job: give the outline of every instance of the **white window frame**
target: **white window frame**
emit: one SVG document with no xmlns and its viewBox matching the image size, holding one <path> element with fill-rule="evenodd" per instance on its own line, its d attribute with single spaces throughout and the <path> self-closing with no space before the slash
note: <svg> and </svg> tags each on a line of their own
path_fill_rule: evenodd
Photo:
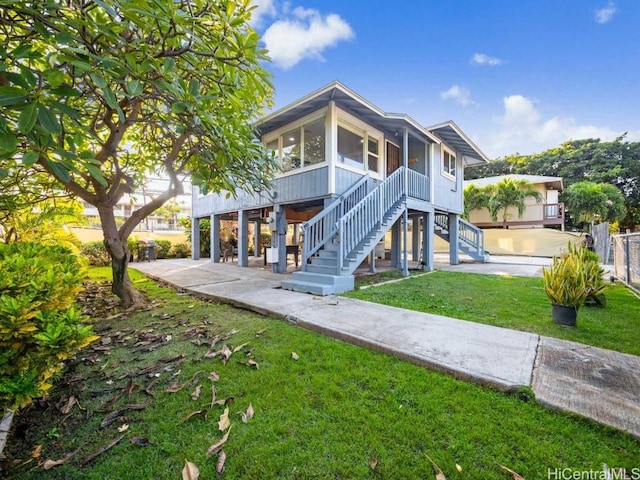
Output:
<svg viewBox="0 0 640 480">
<path fill-rule="evenodd" d="M 455 152 L 447 147 L 443 145 L 442 147 L 442 151 L 441 172 L 443 176 L 452 180 L 455 181 L 457 177 L 457 156 Z M 453 158 L 453 167 L 451 164 L 451 158 Z M 449 160 L 447 163 L 446 158 L 448 154 Z"/>
<path fill-rule="evenodd" d="M 349 165 L 341 162 L 337 161 L 337 144 L 335 145 L 336 161 L 339 166 L 344 169 L 359 173 L 369 173 L 373 178 L 384 179 L 384 157 L 381 151 L 385 138 L 383 133 L 343 110 L 336 107 L 337 115 L 337 126 L 344 128 L 362 137 L 363 139 L 363 164 L 361 169 Z M 369 154 L 368 147 L 368 141 L 369 137 L 374 138 L 378 143 L 378 171 L 368 169 L 368 158 Z"/>
<path fill-rule="evenodd" d="M 285 125 L 262 137 L 262 142 L 265 146 L 277 139 L 278 145 L 276 155 L 278 160 L 278 164 L 282 166 L 283 135 L 286 133 L 296 129 L 300 129 L 300 145 L 304 146 L 304 126 L 321 119 L 326 119 L 327 113 L 326 107 L 297 120 Z M 325 161 L 309 165 L 305 165 L 304 160 L 304 149 L 301 147 L 301 167 L 284 171 L 279 175 L 288 175 L 321 167 L 328 165 L 329 155 L 325 148 Z M 325 124 L 325 140 L 328 134 Z"/>
</svg>

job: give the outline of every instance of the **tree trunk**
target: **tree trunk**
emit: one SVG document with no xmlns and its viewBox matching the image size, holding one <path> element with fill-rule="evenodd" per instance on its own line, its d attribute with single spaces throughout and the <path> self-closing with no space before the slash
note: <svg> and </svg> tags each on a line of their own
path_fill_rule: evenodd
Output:
<svg viewBox="0 0 640 480">
<path fill-rule="evenodd" d="M 127 249 L 127 238 L 122 238 L 117 228 L 112 208 L 99 208 L 104 238 L 104 245 L 111 258 L 113 279 L 112 286 L 112 292 L 120 298 L 122 308 L 128 308 L 143 303 L 143 296 L 136 290 L 131 281 L 128 274 L 127 268 L 129 260 L 129 253 Z"/>
</svg>

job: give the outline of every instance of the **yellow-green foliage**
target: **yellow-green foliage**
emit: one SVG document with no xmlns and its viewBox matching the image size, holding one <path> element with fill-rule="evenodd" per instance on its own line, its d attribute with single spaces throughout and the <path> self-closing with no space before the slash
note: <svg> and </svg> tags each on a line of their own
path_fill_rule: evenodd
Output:
<svg viewBox="0 0 640 480">
<path fill-rule="evenodd" d="M 552 266 L 543 269 L 545 292 L 553 304 L 560 305 L 578 307 L 584 304 L 587 297 L 599 295 L 604 292 L 606 285 L 602 279 L 603 271 L 599 264 L 598 256 L 586 248 L 569 244 L 567 250 L 561 256 L 553 258 Z"/>
<path fill-rule="evenodd" d="M 0 244 L 0 346 L 0 411 L 4 408 L 18 409 L 29 404 L 32 400 L 45 394 L 52 385 L 52 377 L 63 368 L 63 361 L 96 339 L 91 327 L 82 324 L 83 317 L 74 307 L 75 295 L 80 291 L 83 272 L 77 258 L 67 248 L 26 243 Z"/>
</svg>

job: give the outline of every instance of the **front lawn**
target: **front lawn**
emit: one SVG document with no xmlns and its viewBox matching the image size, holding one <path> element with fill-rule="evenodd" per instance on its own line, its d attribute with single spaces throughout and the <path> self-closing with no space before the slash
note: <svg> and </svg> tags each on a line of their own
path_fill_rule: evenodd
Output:
<svg viewBox="0 0 640 480">
<path fill-rule="evenodd" d="M 603 464 L 631 469 L 638 466 L 640 440 L 567 414 L 551 411 L 530 401 L 526 390 L 512 396 L 460 381 L 380 353 L 344 343 L 277 320 L 227 306 L 203 302 L 134 276 L 135 283 L 147 292 L 150 309 L 127 316 L 91 303 L 93 296 L 85 296 L 85 306 L 89 306 L 102 339 L 81 354 L 47 398 L 16 417 L 4 467 L 11 465 L 10 479 L 179 479 L 186 459 L 200 467 L 200 479 L 215 479 L 220 451 L 207 458 L 207 450 L 224 437 L 218 426 L 226 408 L 231 426 L 223 448 L 226 458 L 222 479 L 357 479 L 361 478 L 434 479 L 436 474 L 425 455 L 433 459 L 450 479 L 508 480 L 511 476 L 499 468 L 498 463 L 510 467 L 528 479 L 547 478 L 548 469 L 600 470 Z M 65 460 L 63 464 L 44 470 L 46 460 Z M 241 412 L 247 415 L 250 404 L 256 414 L 244 424 Z"/>
<path fill-rule="evenodd" d="M 431 313 L 564 339 L 636 355 L 640 355 L 640 300 L 628 289 L 620 284 L 611 284 L 606 293 L 608 303 L 606 307 L 580 307 L 576 328 L 557 326 L 551 319 L 550 303 L 544 292 L 542 279 L 437 271 L 430 274 L 407 279 L 403 281 L 350 292 L 344 296 L 412 310 Z"/>
</svg>

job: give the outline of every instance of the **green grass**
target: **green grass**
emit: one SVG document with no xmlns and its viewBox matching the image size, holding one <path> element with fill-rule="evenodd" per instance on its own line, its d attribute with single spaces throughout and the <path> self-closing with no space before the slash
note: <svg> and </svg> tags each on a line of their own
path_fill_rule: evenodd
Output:
<svg viewBox="0 0 640 480">
<path fill-rule="evenodd" d="M 640 355 L 640 300 L 629 289 L 619 284 L 613 284 L 605 291 L 609 303 L 605 308 L 583 306 L 579 310 L 576 328 L 560 326 L 552 322 L 550 303 L 544 292 L 542 279 L 437 271 L 430 274 L 408 279 L 404 281 L 351 292 L 344 295 L 349 297 L 417 311 L 437 314 L 564 339 L 636 355 Z"/>
<path fill-rule="evenodd" d="M 640 456 L 640 441 L 622 433 L 493 390 L 462 382 L 377 352 L 346 344 L 280 321 L 227 306 L 202 302 L 160 287 L 135 275 L 133 280 L 146 291 L 154 307 L 127 317 L 96 321 L 96 329 L 107 329 L 102 337 L 122 338 L 108 353 L 87 350 L 42 406 L 35 406 L 18 416 L 6 451 L 10 459 L 29 462 L 12 470 L 11 479 L 179 479 L 186 458 L 200 467 L 200 479 L 215 479 L 216 457 L 206 458 L 207 448 L 223 436 L 216 425 L 224 406 L 209 407 L 212 381 L 206 378 L 214 370 L 221 378 L 215 383 L 218 398 L 235 398 L 229 406 L 232 428 L 226 447 L 226 479 L 377 479 L 431 479 L 436 477 L 424 454 L 429 455 L 443 470 L 447 478 L 502 480 L 510 477 L 496 463 L 509 466 L 530 480 L 547 477 L 547 468 L 599 469 L 604 464 L 632 469 Z M 120 443 L 83 467 L 80 460 L 118 436 L 122 420 L 100 430 L 99 426 L 107 412 L 97 412 L 116 392 L 97 394 L 104 388 L 120 388 L 121 397 L 108 410 L 130 403 L 150 403 L 144 410 L 126 412 L 129 429 Z M 204 359 L 211 336 L 217 331 L 227 332 L 238 330 L 226 343 L 233 347 L 249 342 L 224 365 L 219 358 Z M 170 372 L 162 371 L 152 397 L 142 392 L 155 378 L 134 374 L 148 365 L 166 365 L 159 360 L 181 354 L 186 361 Z M 135 353 L 133 345 L 143 331 L 172 337 L 157 351 Z M 64 465 L 46 471 L 36 465 L 46 459 L 59 459 L 80 446 L 81 451 Z M 62 414 L 53 406 L 64 396 L 75 396 L 84 410 L 74 407 L 68 416 Z M 194 326 L 202 327 L 204 345 L 198 346 L 182 335 Z M 245 411 L 251 402 L 256 416 L 245 425 L 236 412 Z M 188 413 L 208 408 L 208 418 L 198 417 L 179 423 Z M 256 370 L 238 362 L 245 361 L 247 348 L 260 367 Z M 179 393 L 164 392 L 174 380 L 187 385 Z M 131 437 L 146 437 L 152 444 L 142 447 L 128 443 Z M 40 458 L 29 460 L 34 445 L 43 444 Z M 190 398 L 196 384 L 202 384 L 202 395 L 197 401 Z M 375 471 L 370 468 L 371 458 L 378 459 Z M 457 473 L 455 464 L 462 466 L 462 474 Z"/>
</svg>

